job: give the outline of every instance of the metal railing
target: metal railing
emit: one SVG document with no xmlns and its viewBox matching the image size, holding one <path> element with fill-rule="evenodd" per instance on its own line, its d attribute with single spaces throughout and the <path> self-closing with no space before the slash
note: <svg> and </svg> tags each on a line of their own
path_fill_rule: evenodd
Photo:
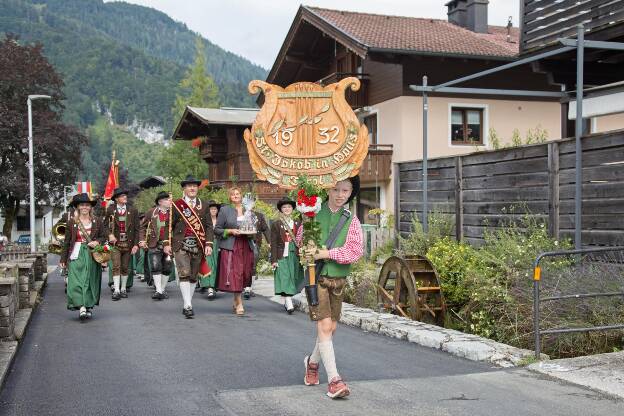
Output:
<svg viewBox="0 0 624 416">
<path fill-rule="evenodd" d="M 540 329 L 540 303 L 559 300 L 566 300 L 603 297 L 620 296 L 624 297 L 624 291 L 612 292 L 586 293 L 569 294 L 557 296 L 551 296 L 540 299 L 540 284 L 542 277 L 540 263 L 543 258 L 551 257 L 577 255 L 593 253 L 609 252 L 620 251 L 624 253 L 624 246 L 618 246 L 616 247 L 605 247 L 589 249 L 568 250 L 554 251 L 541 253 L 536 259 L 533 265 L 534 269 L 533 280 L 533 323 L 535 339 L 535 357 L 539 360 L 541 352 L 541 335 L 572 333 L 599 331 L 606 331 L 620 329 L 624 329 L 624 322 L 620 324 L 588 327 L 560 328 Z"/>
</svg>

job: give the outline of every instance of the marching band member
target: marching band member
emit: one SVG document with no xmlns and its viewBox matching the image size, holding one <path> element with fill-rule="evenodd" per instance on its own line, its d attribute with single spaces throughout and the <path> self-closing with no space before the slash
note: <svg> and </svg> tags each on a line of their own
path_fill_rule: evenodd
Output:
<svg viewBox="0 0 624 416">
<path fill-rule="evenodd" d="M 215 290 L 216 286 L 216 281 L 218 270 L 218 257 L 219 253 L 217 236 L 215 235 L 213 243 L 213 250 L 211 255 L 206 260 L 211 271 L 208 277 L 200 279 L 200 287 L 207 290 L 207 296 L 209 300 L 213 300 L 216 296 Z M 214 236 L 214 229 L 216 225 L 219 210 L 221 205 L 211 199 L 208 203 L 210 218 L 208 222 L 208 227 L 212 228 Z"/>
<path fill-rule="evenodd" d="M 317 338 L 312 354 L 304 358 L 305 371 L 304 385 L 319 385 L 318 369 L 321 359 L 327 373 L 328 385 L 327 395 L 333 399 L 348 396 L 351 392 L 340 376 L 337 370 L 332 339 L 337 327 L 341 312 L 345 281 L 350 272 L 351 264 L 357 261 L 363 254 L 363 236 L 359 219 L 344 207 L 358 194 L 360 186 L 359 176 L 338 182 L 333 188 L 328 190 L 328 200 L 322 204 L 322 208 L 316 216 L 316 220 L 320 225 L 322 246 L 330 246 L 327 241 L 331 235 L 336 237 L 330 249 L 322 248 L 308 248 L 304 249 L 306 258 L 323 261 L 323 265 L 316 271 L 318 277 L 318 305 L 309 307 L 310 318 L 317 323 Z M 299 228 L 298 241 L 301 242 L 303 226 Z"/>
<path fill-rule="evenodd" d="M 67 291 L 67 308 L 71 310 L 79 310 L 79 318 L 83 320 L 92 317 L 92 308 L 99 304 L 101 283 L 102 269 L 99 263 L 94 260 L 88 248 L 94 248 L 105 241 L 105 234 L 102 222 L 99 218 L 93 215 L 93 208 L 95 201 L 90 200 L 87 193 L 75 195 L 72 202 L 75 213 L 67 219 L 63 249 L 60 261 L 60 267 L 68 269 Z"/>
<path fill-rule="evenodd" d="M 156 206 L 147 211 L 140 227 L 140 239 L 139 243 L 140 247 L 147 250 L 146 263 L 146 267 L 150 268 L 155 289 L 152 299 L 157 300 L 167 299 L 166 288 L 172 268 L 172 263 L 170 250 L 168 255 L 164 249 L 170 245 L 169 236 L 169 232 L 171 200 L 169 193 L 160 191 L 155 200 Z"/>
<path fill-rule="evenodd" d="M 112 261 L 112 277 L 114 290 L 112 296 L 112 301 L 117 301 L 123 298 L 127 298 L 128 274 L 131 258 L 138 250 L 139 228 L 140 228 L 139 217 L 137 209 L 128 204 L 128 191 L 118 188 L 113 193 L 111 199 L 115 202 L 106 209 L 104 225 L 109 234 L 108 236 L 109 242 L 115 246 L 115 250 L 111 253 Z"/>
<path fill-rule="evenodd" d="M 243 235 L 239 229 L 239 224 L 244 218 L 244 208 L 242 204 L 242 196 L 239 188 L 234 187 L 229 190 L 229 197 L 231 205 L 224 205 L 219 212 L 214 233 L 220 237 L 219 242 L 220 254 L 218 272 L 219 270 L 218 287 L 219 291 L 234 293 L 233 311 L 239 316 L 244 316 L 244 308 L 241 294 L 246 281 L 251 281 L 254 263 L 253 244 L 253 235 Z"/>
<path fill-rule="evenodd" d="M 212 227 L 208 226 L 208 205 L 197 198 L 198 189 L 201 181 L 189 175 L 181 184 L 184 196 L 173 203 L 171 228 L 172 228 L 171 246 L 164 246 L 164 252 L 169 255 L 173 254 L 175 261 L 176 270 L 178 274 L 180 290 L 183 298 L 183 315 L 190 320 L 194 315 L 192 304 L 192 298 L 198 278 L 206 276 L 210 272 L 204 257 L 212 255 L 213 235 Z"/>
<path fill-rule="evenodd" d="M 295 202 L 285 197 L 280 200 L 277 204 L 278 211 L 280 211 L 279 219 L 273 222 L 271 226 L 271 262 L 274 273 L 274 291 L 275 295 L 279 295 L 283 297 L 285 310 L 291 315 L 294 310 L 294 306 L 292 300 L 292 296 L 298 292 L 297 289 L 303 278 L 303 270 L 299 260 L 298 251 L 295 241 L 295 237 L 301 224 L 300 221 L 292 219 L 292 214 L 296 206 Z"/>
</svg>

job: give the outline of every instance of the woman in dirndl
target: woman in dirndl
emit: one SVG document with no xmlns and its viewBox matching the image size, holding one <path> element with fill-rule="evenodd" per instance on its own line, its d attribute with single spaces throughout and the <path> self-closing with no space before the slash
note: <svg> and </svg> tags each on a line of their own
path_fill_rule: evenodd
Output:
<svg viewBox="0 0 624 416">
<path fill-rule="evenodd" d="M 93 214 L 93 207 L 96 202 L 91 200 L 87 194 L 83 193 L 75 196 L 72 202 L 75 212 L 73 216 L 69 218 L 66 227 L 63 251 L 61 255 L 60 266 L 68 268 L 67 297 L 67 309 L 72 310 L 78 310 L 81 321 L 92 317 L 92 307 L 99 304 L 101 284 L 102 269 L 100 264 L 94 260 L 89 248 L 94 248 L 105 241 L 105 234 L 101 220 Z"/>
<path fill-rule="evenodd" d="M 219 236 L 219 246 L 220 250 L 218 270 L 218 291 L 229 292 L 234 294 L 233 312 L 240 317 L 245 314 L 241 294 L 244 288 L 244 282 L 250 280 L 253 272 L 254 261 L 253 246 L 252 248 L 254 234 L 242 234 L 239 225 L 244 219 L 244 208 L 242 204 L 242 195 L 240 189 L 235 187 L 229 190 L 230 205 L 223 206 L 219 211 L 214 233 Z"/>
<path fill-rule="evenodd" d="M 215 233 L 212 254 L 206 258 L 207 263 L 211 271 L 209 277 L 201 278 L 199 282 L 202 292 L 207 290 L 207 298 L 211 300 L 215 299 L 216 295 L 215 291 L 218 272 L 218 260 L 219 256 L 218 237 Z M 221 205 L 213 200 L 209 200 L 208 203 L 210 218 L 208 224 L 212 229 L 214 231 L 217 221 L 219 210 Z"/>
<path fill-rule="evenodd" d="M 299 220 L 294 220 L 292 216 L 296 203 L 288 198 L 283 198 L 277 204 L 278 211 L 280 212 L 279 219 L 273 222 L 271 226 L 271 262 L 274 273 L 274 294 L 281 296 L 286 310 L 290 315 L 294 310 L 294 306 L 292 300 L 292 296 L 298 292 L 297 289 L 303 279 L 303 269 L 300 263 L 295 237 L 301 224 Z"/>
</svg>

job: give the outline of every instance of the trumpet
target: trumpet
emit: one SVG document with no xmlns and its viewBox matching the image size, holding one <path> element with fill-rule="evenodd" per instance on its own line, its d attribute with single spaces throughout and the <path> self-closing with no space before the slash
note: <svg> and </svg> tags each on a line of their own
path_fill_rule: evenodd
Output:
<svg viewBox="0 0 624 416">
<path fill-rule="evenodd" d="M 54 225 L 51 231 L 53 237 L 52 241 L 48 244 L 48 252 L 55 254 L 60 254 L 62 253 L 65 236 L 66 226 L 66 221 L 61 220 Z"/>
</svg>

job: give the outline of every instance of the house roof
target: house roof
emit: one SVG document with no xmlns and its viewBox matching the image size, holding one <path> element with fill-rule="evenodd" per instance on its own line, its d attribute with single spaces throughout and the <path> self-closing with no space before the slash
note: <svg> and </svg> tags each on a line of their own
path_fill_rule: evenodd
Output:
<svg viewBox="0 0 624 416">
<path fill-rule="evenodd" d="M 245 108 L 219 108 L 221 109 L 193 107 L 187 106 L 187 110 L 196 116 L 201 120 L 207 124 L 226 125 L 230 125 L 251 126 L 259 109 Z"/>
<path fill-rule="evenodd" d="M 511 28 L 511 42 L 507 42 L 507 28 L 500 26 L 489 26 L 489 33 L 477 33 L 444 20 L 436 19 L 374 14 L 326 9 L 322 8 L 302 6 L 308 11 L 360 44 L 369 51 L 384 50 L 414 52 L 435 53 L 497 57 L 515 57 L 519 51 L 519 28 Z"/>
<path fill-rule="evenodd" d="M 177 125 L 172 137 L 174 139 L 191 140 L 197 137 L 202 131 L 206 131 L 206 126 L 212 125 L 231 126 L 239 126 L 243 127 L 252 125 L 259 110 L 251 108 L 222 108 L 218 109 L 187 106 Z"/>
</svg>

